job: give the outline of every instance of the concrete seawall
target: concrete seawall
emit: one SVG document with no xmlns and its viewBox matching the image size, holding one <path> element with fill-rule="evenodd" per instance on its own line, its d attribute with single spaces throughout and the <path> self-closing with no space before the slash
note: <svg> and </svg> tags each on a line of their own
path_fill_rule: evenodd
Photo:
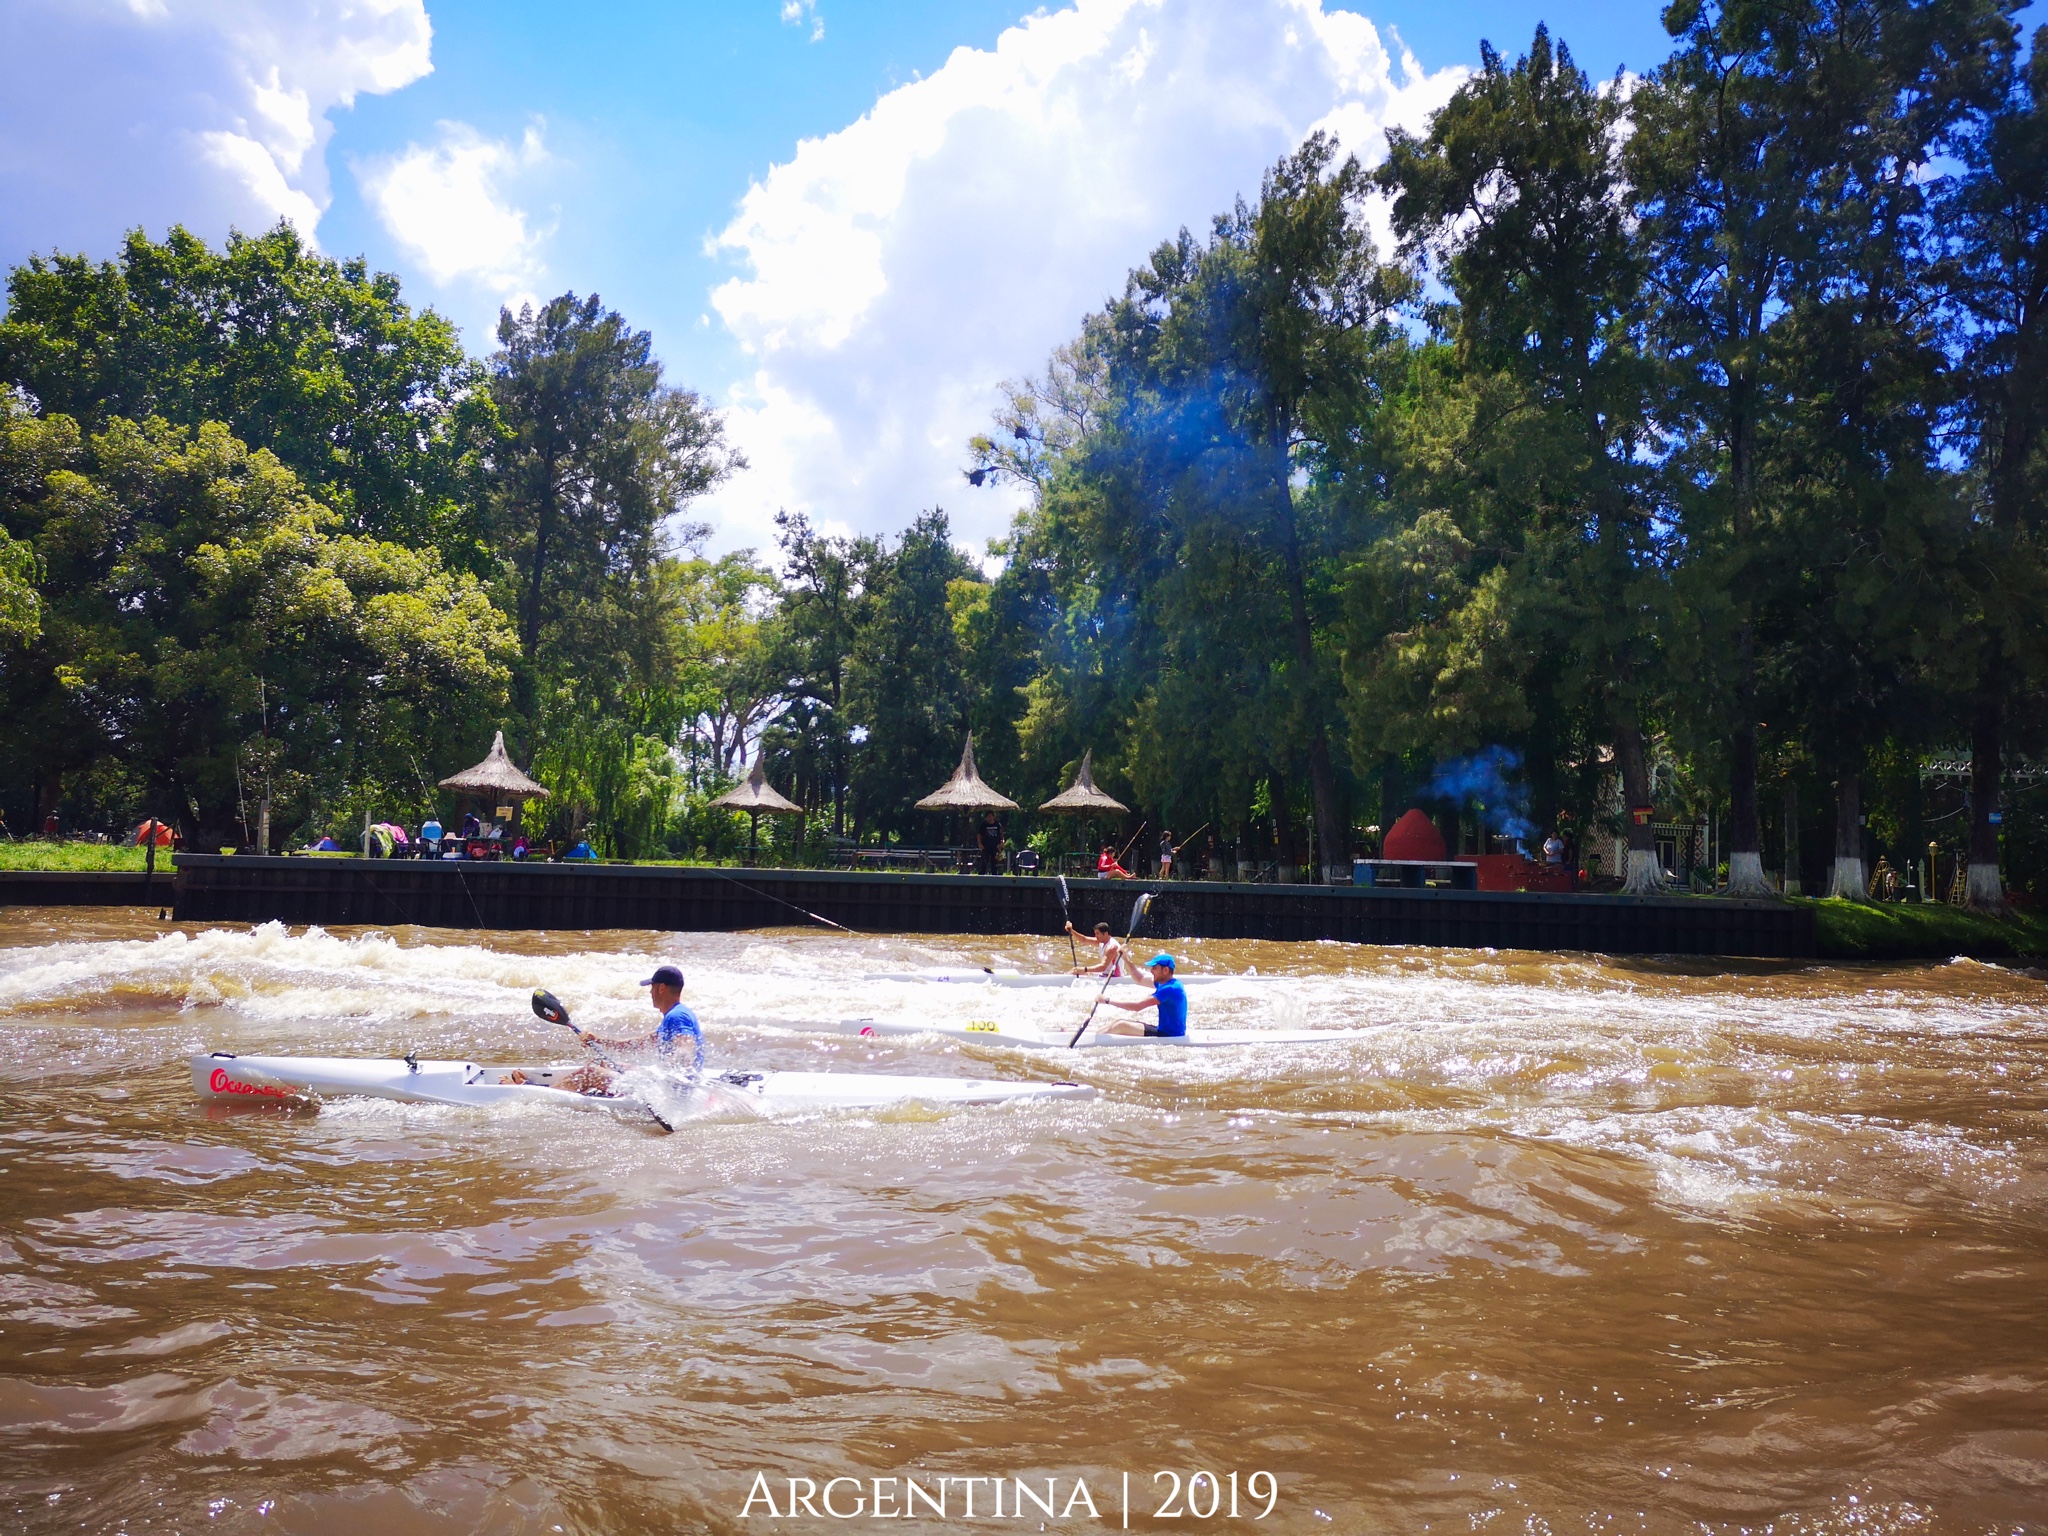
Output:
<svg viewBox="0 0 2048 1536">
<path fill-rule="evenodd" d="M 176 857 L 175 915 L 179 920 L 498 929 L 626 929 L 720 931 L 809 924 L 811 913 L 858 932 L 1054 934 L 1063 918 L 1052 879 L 863 872 L 183 855 Z M 1345 887 L 1072 881 L 1072 919 L 1081 929 L 1104 919 L 1121 933 L 1138 890 L 1157 892 L 1143 935 L 1154 938 L 1197 937 L 1803 959 L 1817 953 L 1813 911 L 1772 902 L 1674 896 L 1650 898 Z"/>
</svg>

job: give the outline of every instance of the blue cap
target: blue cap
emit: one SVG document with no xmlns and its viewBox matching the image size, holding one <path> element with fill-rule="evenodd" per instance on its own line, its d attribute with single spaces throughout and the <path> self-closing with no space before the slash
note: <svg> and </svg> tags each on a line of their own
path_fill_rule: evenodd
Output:
<svg viewBox="0 0 2048 1536">
<path fill-rule="evenodd" d="M 672 965 L 664 965 L 657 968 L 650 977 L 642 981 L 639 985 L 646 986 L 664 984 L 680 989 L 684 986 L 684 977 L 680 968 Z"/>
<path fill-rule="evenodd" d="M 1163 965 L 1170 969 L 1174 969 L 1176 965 L 1174 957 L 1167 953 L 1161 951 L 1146 963 L 1148 967 Z"/>
</svg>

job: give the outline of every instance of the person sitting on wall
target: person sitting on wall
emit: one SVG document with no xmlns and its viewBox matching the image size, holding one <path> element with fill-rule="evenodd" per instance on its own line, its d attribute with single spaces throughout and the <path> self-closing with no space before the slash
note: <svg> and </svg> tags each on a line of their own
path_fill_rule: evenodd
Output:
<svg viewBox="0 0 2048 1536">
<path fill-rule="evenodd" d="M 1099 879 L 1132 879 L 1132 874 L 1121 866 L 1114 845 L 1105 842 L 1098 858 L 1097 869 Z"/>
</svg>

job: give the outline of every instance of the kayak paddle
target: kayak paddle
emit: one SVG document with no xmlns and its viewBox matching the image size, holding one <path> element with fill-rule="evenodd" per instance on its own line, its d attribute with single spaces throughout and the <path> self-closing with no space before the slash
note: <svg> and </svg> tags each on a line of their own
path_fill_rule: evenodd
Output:
<svg viewBox="0 0 2048 1536">
<path fill-rule="evenodd" d="M 1070 943 L 1070 958 L 1076 971 L 1079 972 L 1077 950 L 1072 929 L 1068 887 L 1066 878 L 1063 874 L 1056 876 L 1056 889 Z"/>
<path fill-rule="evenodd" d="M 1125 939 L 1126 947 L 1134 936 L 1149 908 L 1153 893 L 1147 892 L 1139 896 L 1133 907 Z M 1069 1041 L 1069 1048 L 1075 1047 L 1089 1028 L 1111 981 L 1115 979 L 1115 971 L 1106 974 L 1096 1000 L 1084 1022 Z"/>
<path fill-rule="evenodd" d="M 548 989 L 536 988 L 530 1002 L 534 1013 L 545 1022 L 581 1033 L 573 1023 L 566 1007 Z M 622 1074 L 626 1070 L 599 1047 L 589 1046 L 602 1064 L 614 1072 Z M 650 1105 L 646 1105 L 649 1114 L 664 1131 L 673 1132 L 674 1127 Z"/>
</svg>

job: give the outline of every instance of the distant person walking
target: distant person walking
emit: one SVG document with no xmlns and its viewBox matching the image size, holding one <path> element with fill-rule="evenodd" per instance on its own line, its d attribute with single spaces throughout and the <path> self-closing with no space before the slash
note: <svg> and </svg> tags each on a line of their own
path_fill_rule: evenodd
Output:
<svg viewBox="0 0 2048 1536">
<path fill-rule="evenodd" d="M 1162 830 L 1159 851 L 1159 877 L 1162 881 L 1171 880 L 1176 852 L 1171 830 Z"/>
<path fill-rule="evenodd" d="M 1005 831 L 994 811 L 986 813 L 984 822 L 977 834 L 980 853 L 979 862 L 979 872 L 984 875 L 995 875 L 1001 873 L 1002 854 L 1005 841 Z"/>
</svg>

